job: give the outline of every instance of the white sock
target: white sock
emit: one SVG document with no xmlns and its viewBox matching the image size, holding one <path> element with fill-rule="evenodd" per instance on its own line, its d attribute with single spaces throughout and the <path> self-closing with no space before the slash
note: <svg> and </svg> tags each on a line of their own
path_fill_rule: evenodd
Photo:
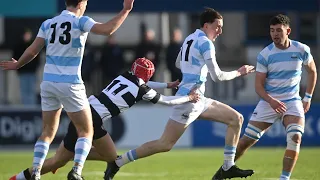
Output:
<svg viewBox="0 0 320 180">
<path fill-rule="evenodd" d="M 223 167 L 222 165 L 223 170 L 227 171 L 228 170 L 234 165 L 235 165 L 234 158 L 235 160 L 236 147 L 227 145 L 225 145 L 224 152 L 224 162 Z"/>
<path fill-rule="evenodd" d="M 137 159 L 138 159 L 135 148 L 134 150 L 131 150 L 118 157 L 115 162 L 116 163 L 118 167 L 122 167 L 124 165 L 128 163 L 136 160 Z"/>
<path fill-rule="evenodd" d="M 24 172 L 23 171 L 21 172 L 20 173 L 16 175 L 16 180 L 26 180 L 25 175 L 24 177 Z"/>
</svg>

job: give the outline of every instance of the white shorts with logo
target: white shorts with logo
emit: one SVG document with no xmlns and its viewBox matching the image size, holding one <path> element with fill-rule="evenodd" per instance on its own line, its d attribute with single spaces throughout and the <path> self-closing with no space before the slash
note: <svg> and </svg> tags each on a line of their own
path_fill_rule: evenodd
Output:
<svg viewBox="0 0 320 180">
<path fill-rule="evenodd" d="M 198 102 L 194 103 L 189 102 L 179 105 L 177 105 L 173 106 L 173 111 L 170 117 L 170 119 L 171 119 L 183 124 L 186 124 L 187 126 L 197 119 L 200 115 L 201 114 L 208 109 L 208 107 L 212 104 L 213 100 L 209 98 L 203 97 Z"/>
<path fill-rule="evenodd" d="M 274 109 L 268 103 L 264 101 L 260 101 L 257 105 L 250 119 L 252 121 L 264 122 L 269 123 L 273 123 L 279 120 L 282 120 L 285 115 L 291 115 L 303 118 L 304 119 L 305 118 L 304 113 L 303 105 L 301 100 L 293 100 L 295 101 L 290 101 L 285 103 L 285 104 L 287 108 L 286 112 L 284 114 L 280 114 L 276 113 Z"/>
<path fill-rule="evenodd" d="M 51 111 L 59 109 L 63 107 L 64 108 L 66 112 L 77 112 L 82 110 L 89 106 L 89 102 L 88 101 L 84 84 L 80 84 L 60 83 L 45 81 L 43 81 L 40 86 L 41 92 L 41 101 L 42 111 Z"/>
</svg>

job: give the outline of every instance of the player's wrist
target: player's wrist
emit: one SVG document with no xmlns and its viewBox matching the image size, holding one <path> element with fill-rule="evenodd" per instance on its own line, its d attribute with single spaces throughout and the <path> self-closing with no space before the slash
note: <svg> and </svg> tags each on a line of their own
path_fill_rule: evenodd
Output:
<svg viewBox="0 0 320 180">
<path fill-rule="evenodd" d="M 304 102 L 311 102 L 312 96 L 312 94 L 306 93 L 305 94 L 305 95 L 303 99 Z"/>
</svg>

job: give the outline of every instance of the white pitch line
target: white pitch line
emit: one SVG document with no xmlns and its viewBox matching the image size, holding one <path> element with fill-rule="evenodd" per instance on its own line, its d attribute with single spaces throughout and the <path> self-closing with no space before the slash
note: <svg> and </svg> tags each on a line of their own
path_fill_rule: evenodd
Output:
<svg viewBox="0 0 320 180">
<path fill-rule="evenodd" d="M 116 176 L 129 177 L 162 177 L 168 174 L 169 173 L 164 172 L 160 173 L 138 173 L 122 172 L 118 172 Z M 86 172 L 82 174 L 85 176 L 99 176 L 103 177 L 104 173 L 105 172 L 99 171 L 89 171 L 91 172 Z M 56 174 L 56 176 L 65 176 L 65 174 Z"/>
<path fill-rule="evenodd" d="M 279 178 L 263 178 L 260 180 L 279 180 Z M 292 180 L 305 180 L 303 179 L 289 179 Z"/>
</svg>

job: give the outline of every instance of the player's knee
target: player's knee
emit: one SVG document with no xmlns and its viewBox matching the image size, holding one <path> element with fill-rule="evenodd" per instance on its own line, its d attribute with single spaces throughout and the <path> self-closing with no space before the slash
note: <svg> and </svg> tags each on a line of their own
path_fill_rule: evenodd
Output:
<svg viewBox="0 0 320 180">
<path fill-rule="evenodd" d="M 248 137 L 246 138 L 241 138 L 241 140 L 239 141 L 243 142 L 244 145 L 245 143 L 249 145 L 255 143 L 253 142 L 257 141 L 263 136 L 264 132 L 265 131 L 263 131 L 259 128 L 251 124 L 248 124 L 245 130 L 244 136 Z"/>
<path fill-rule="evenodd" d="M 241 127 L 243 123 L 244 119 L 242 115 L 243 114 L 237 113 L 231 120 L 229 124 L 229 125 L 234 127 L 241 128 Z"/>
<path fill-rule="evenodd" d="M 174 144 L 175 143 L 172 143 L 165 141 L 160 140 L 159 142 L 160 144 L 160 151 L 163 152 L 167 152 L 171 150 L 173 148 Z"/>
<path fill-rule="evenodd" d="M 81 127 L 77 127 L 77 132 L 79 137 L 92 137 L 93 135 L 93 128 L 88 127 L 84 127 L 80 126 Z"/>
<path fill-rule="evenodd" d="M 300 134 L 297 134 L 293 135 L 291 139 L 293 139 L 291 140 L 298 144 L 301 144 L 302 135 Z"/>
<path fill-rule="evenodd" d="M 286 129 L 287 135 L 287 149 L 290 150 L 294 151 L 299 152 L 300 148 L 300 146 L 302 138 L 302 134 L 304 133 L 304 127 L 298 124 L 289 124 Z"/>
<path fill-rule="evenodd" d="M 47 127 L 45 126 L 40 137 L 40 139 L 46 142 L 52 142 L 55 136 L 55 132 L 56 132 L 54 128 L 51 128 L 47 126 Z"/>
</svg>

